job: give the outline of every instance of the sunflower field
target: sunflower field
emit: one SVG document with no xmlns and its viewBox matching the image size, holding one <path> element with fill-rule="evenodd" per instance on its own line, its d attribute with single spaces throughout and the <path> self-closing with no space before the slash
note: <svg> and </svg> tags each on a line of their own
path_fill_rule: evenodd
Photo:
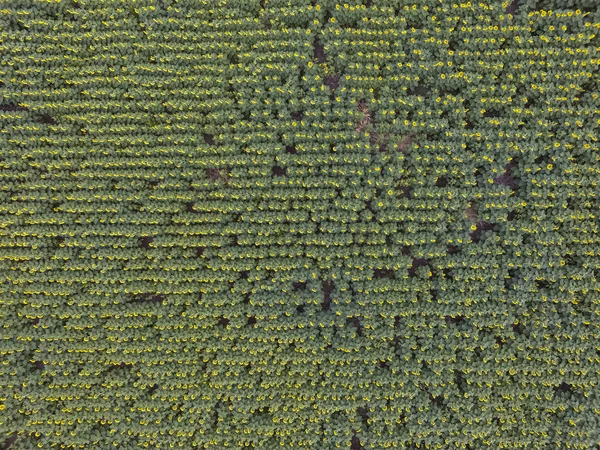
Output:
<svg viewBox="0 0 600 450">
<path fill-rule="evenodd" d="M 600 2 L 593 0 L 0 0 L 0 449 L 306 449 L 467 449 L 600 449 Z"/>
</svg>

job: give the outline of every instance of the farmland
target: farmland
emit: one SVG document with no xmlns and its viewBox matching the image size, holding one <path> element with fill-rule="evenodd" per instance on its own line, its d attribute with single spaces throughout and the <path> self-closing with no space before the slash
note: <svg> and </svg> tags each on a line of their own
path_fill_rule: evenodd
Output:
<svg viewBox="0 0 600 450">
<path fill-rule="evenodd" d="M 451 0 L 242 0 L 3 0 L 0 15 L 0 449 L 254 448 L 259 449 L 597 449 L 600 444 L 600 246 L 598 210 L 600 104 L 598 97 L 600 7 L 592 0 L 471 1 Z"/>
</svg>

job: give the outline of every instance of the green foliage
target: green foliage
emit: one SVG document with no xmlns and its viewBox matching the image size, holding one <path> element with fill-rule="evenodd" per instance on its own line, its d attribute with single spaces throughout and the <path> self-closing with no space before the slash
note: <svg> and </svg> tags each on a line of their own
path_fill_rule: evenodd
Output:
<svg viewBox="0 0 600 450">
<path fill-rule="evenodd" d="M 10 0 L 0 8 L 0 393 L 0 447 L 5 449 L 56 448 L 304 448 L 308 449 L 465 448 L 593 449 L 600 445 L 598 252 L 598 46 L 599 13 L 595 0 L 460 1 L 434 0 L 210 1 L 200 0 L 90 1 Z"/>
</svg>

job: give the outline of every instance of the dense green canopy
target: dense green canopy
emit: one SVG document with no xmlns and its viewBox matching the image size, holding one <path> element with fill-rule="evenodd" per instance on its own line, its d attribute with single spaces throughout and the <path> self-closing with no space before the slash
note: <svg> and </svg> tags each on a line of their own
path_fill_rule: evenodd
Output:
<svg viewBox="0 0 600 450">
<path fill-rule="evenodd" d="M 254 448 L 259 449 L 597 449 L 600 444 L 600 378 L 599 96 L 600 10 L 596 0 L 362 0 L 182 0 L 3 0 L 0 17 L 0 449 Z"/>
</svg>

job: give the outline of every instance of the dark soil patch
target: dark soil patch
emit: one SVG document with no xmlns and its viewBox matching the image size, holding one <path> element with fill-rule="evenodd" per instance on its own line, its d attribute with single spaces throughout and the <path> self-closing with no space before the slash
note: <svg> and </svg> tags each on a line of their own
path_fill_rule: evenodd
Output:
<svg viewBox="0 0 600 450">
<path fill-rule="evenodd" d="M 367 126 L 373 122 L 371 114 L 367 107 L 365 100 L 359 100 L 357 103 L 357 110 L 361 113 L 362 117 L 357 125 L 356 132 L 361 134 L 365 130 Z"/>
<path fill-rule="evenodd" d="M 285 176 L 286 176 L 286 169 L 279 166 L 274 166 L 272 169 L 272 176 L 278 177 Z"/>
<path fill-rule="evenodd" d="M 506 11 L 507 14 L 509 14 L 513 15 L 516 11 L 518 8 L 519 0 L 513 0 L 507 8 Z"/>
<path fill-rule="evenodd" d="M 445 316 L 445 318 L 446 323 L 449 323 L 458 324 L 464 321 L 464 317 L 462 315 L 452 316 L 449 315 Z"/>
<path fill-rule="evenodd" d="M 429 263 L 427 259 L 421 258 L 414 258 L 412 262 L 412 268 L 423 267 L 427 266 Z"/>
<path fill-rule="evenodd" d="M 0 105 L 0 111 L 28 111 L 30 110 L 26 107 L 21 106 L 12 104 L 4 104 Z"/>
<path fill-rule="evenodd" d="M 517 185 L 515 180 L 510 173 L 505 173 L 502 175 L 494 178 L 494 182 L 497 184 L 507 186 L 513 189 L 516 189 Z"/>
<path fill-rule="evenodd" d="M 415 277 L 416 275 L 416 268 L 420 267 L 424 267 L 428 265 L 429 264 L 428 260 L 421 258 L 414 258 L 411 267 L 408 269 L 408 273 L 409 277 Z"/>
<path fill-rule="evenodd" d="M 7 450 L 17 441 L 18 437 L 16 434 L 14 434 L 5 440 L 0 450 Z"/>
<path fill-rule="evenodd" d="M 39 119 L 39 122 L 43 124 L 47 124 L 54 125 L 57 123 L 55 119 L 51 116 L 47 114 L 42 114 Z"/>
<path fill-rule="evenodd" d="M 207 178 L 213 181 L 216 181 L 222 178 L 221 174 L 220 169 L 214 168 L 207 168 L 206 170 L 206 174 Z"/>
<path fill-rule="evenodd" d="M 478 219 L 477 206 L 475 202 L 470 202 L 469 206 L 466 211 L 466 215 L 467 219 L 475 223 Z"/>
<path fill-rule="evenodd" d="M 358 436 L 354 435 L 352 438 L 351 443 L 351 450 L 362 450 L 363 447 L 362 446 L 360 440 Z"/>
<path fill-rule="evenodd" d="M 323 297 L 323 301 L 321 305 L 322 306 L 322 310 L 330 310 L 330 306 L 332 301 L 331 294 L 333 292 L 334 288 L 334 282 L 331 280 L 326 280 L 328 281 L 323 281 L 322 286 Z"/>
<path fill-rule="evenodd" d="M 436 406 L 441 407 L 444 405 L 443 398 L 442 396 L 434 396 L 431 394 L 429 394 L 429 398 L 431 403 L 435 404 Z"/>
<path fill-rule="evenodd" d="M 549 288 L 551 284 L 549 281 L 545 280 L 537 280 L 536 279 L 535 284 L 538 289 L 544 289 Z"/>
<path fill-rule="evenodd" d="M 446 187 L 448 183 L 448 178 L 445 176 L 441 176 L 436 180 L 435 185 L 437 187 Z"/>
<path fill-rule="evenodd" d="M 364 407 L 358 407 L 357 410 L 357 414 L 360 416 L 363 423 L 363 424 L 367 424 L 368 419 L 369 417 L 369 413 L 368 408 Z"/>
<path fill-rule="evenodd" d="M 214 135 L 206 133 L 204 133 L 203 136 L 204 140 L 207 145 L 215 145 Z"/>
<path fill-rule="evenodd" d="M 483 115 L 484 118 L 496 118 L 501 116 L 502 115 L 501 112 L 492 110 L 486 110 Z"/>
<path fill-rule="evenodd" d="M 376 220 L 376 212 L 373 210 L 372 205 L 372 201 L 370 200 L 366 200 L 365 203 L 365 210 L 368 210 L 371 214 L 371 222 L 375 222 Z"/>
<path fill-rule="evenodd" d="M 295 147 L 293 146 L 286 146 L 285 151 L 289 154 L 297 154 L 297 151 Z"/>
<path fill-rule="evenodd" d="M 338 88 L 339 86 L 340 75 L 329 75 L 324 77 L 324 85 L 325 85 L 331 89 L 332 91 Z"/>
<path fill-rule="evenodd" d="M 483 232 L 493 230 L 495 226 L 495 224 L 489 222 L 483 221 L 481 221 L 476 224 L 476 230 L 470 233 L 469 235 L 471 239 L 474 243 L 478 243 L 481 239 Z"/>
<path fill-rule="evenodd" d="M 301 290 L 305 290 L 307 285 L 307 282 L 294 282 L 293 284 L 294 290 L 298 291 Z"/>
<path fill-rule="evenodd" d="M 346 324 L 350 326 L 354 326 L 357 332 L 358 336 L 362 336 L 362 328 L 360 320 L 358 317 L 351 317 L 353 318 L 349 318 L 346 320 Z"/>
<path fill-rule="evenodd" d="M 413 141 L 413 136 L 408 135 L 410 136 L 405 137 L 403 140 L 398 143 L 397 148 L 399 151 L 406 154 L 409 148 Z"/>
<path fill-rule="evenodd" d="M 391 279 L 395 278 L 395 274 L 394 270 L 390 269 L 381 269 L 377 268 L 379 269 L 374 269 L 373 279 L 389 278 Z"/>
<path fill-rule="evenodd" d="M 466 381 L 465 381 L 463 372 L 460 370 L 455 370 L 454 373 L 454 382 L 457 387 L 459 392 L 461 396 L 465 393 L 465 389 L 467 385 Z"/>
<path fill-rule="evenodd" d="M 123 369 L 129 367 L 130 367 L 134 364 L 128 363 L 126 363 L 123 361 L 117 364 L 112 364 L 109 370 L 112 369 L 112 370 L 117 369 Z"/>
<path fill-rule="evenodd" d="M 425 96 L 428 92 L 432 91 L 429 87 L 421 83 L 418 83 L 417 85 L 408 89 L 407 90 L 407 95 L 414 96 Z"/>
<path fill-rule="evenodd" d="M 413 190 L 412 187 L 406 186 L 401 186 L 397 189 L 399 189 L 399 198 L 410 198 L 412 194 Z"/>
<path fill-rule="evenodd" d="M 317 63 L 321 64 L 326 62 L 327 58 L 326 53 L 325 55 L 324 45 L 319 41 L 317 37 L 316 36 L 314 42 L 313 47 L 314 51 L 313 52 L 313 56 L 317 62 Z"/>
<path fill-rule="evenodd" d="M 516 180 L 513 176 L 512 171 L 517 165 L 517 161 L 513 160 L 506 165 L 504 169 L 504 173 L 499 176 L 494 178 L 494 182 L 500 185 L 504 185 L 509 187 L 514 190 L 517 189 L 518 185 Z"/>
<path fill-rule="evenodd" d="M 153 241 L 153 237 L 147 236 L 146 237 L 142 237 L 139 241 L 139 243 L 140 247 L 146 250 L 151 249 L 151 247 L 150 245 Z"/>
</svg>

